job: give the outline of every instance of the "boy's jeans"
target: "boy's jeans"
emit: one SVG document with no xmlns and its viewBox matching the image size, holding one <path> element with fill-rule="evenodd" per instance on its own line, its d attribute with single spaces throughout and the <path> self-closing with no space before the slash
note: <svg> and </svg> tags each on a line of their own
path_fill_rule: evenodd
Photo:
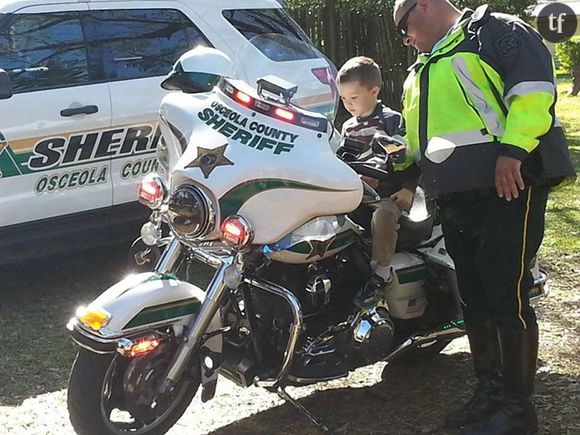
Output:
<svg viewBox="0 0 580 435">
<path fill-rule="evenodd" d="M 373 205 L 376 209 L 373 213 L 371 221 L 372 245 L 372 260 L 383 264 L 390 265 L 392 261 L 395 251 L 399 226 L 398 221 L 401 216 L 402 212 L 396 204 L 389 198 L 385 198 Z"/>
</svg>

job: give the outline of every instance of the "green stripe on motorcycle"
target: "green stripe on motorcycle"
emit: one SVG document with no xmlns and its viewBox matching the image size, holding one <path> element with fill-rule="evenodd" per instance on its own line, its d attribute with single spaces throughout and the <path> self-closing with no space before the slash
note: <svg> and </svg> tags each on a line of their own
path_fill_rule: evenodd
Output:
<svg viewBox="0 0 580 435">
<path fill-rule="evenodd" d="M 335 239 L 331 244 L 328 249 L 328 251 L 331 251 L 342 248 L 356 241 L 358 237 L 357 233 L 352 230 L 348 230 L 344 232 L 337 235 Z M 312 251 L 312 246 L 307 241 L 303 241 L 294 245 L 287 249 L 289 251 L 294 253 L 303 254 L 310 254 Z"/>
<path fill-rule="evenodd" d="M 400 284 L 405 284 L 420 281 L 427 279 L 427 268 L 420 266 L 418 267 L 414 267 L 401 270 L 397 271 L 397 276 Z"/>
<path fill-rule="evenodd" d="M 329 247 L 328 250 L 331 251 L 344 247 L 351 244 L 357 240 L 359 236 L 355 231 L 349 229 L 346 231 L 337 235 L 336 238 Z"/>
<path fill-rule="evenodd" d="M 288 248 L 288 251 L 295 253 L 302 254 L 308 254 L 312 251 L 312 247 L 311 246 L 308 242 L 304 241 Z"/>
<path fill-rule="evenodd" d="M 245 182 L 236 186 L 227 192 L 219 201 L 222 222 L 227 217 L 237 213 L 246 202 L 254 196 L 262 192 L 275 189 L 284 189 L 305 190 L 325 192 L 348 192 L 348 190 L 331 189 L 285 179 L 262 179 L 258 180 L 253 180 Z"/>
<path fill-rule="evenodd" d="M 175 302 L 173 302 L 152 307 L 145 308 L 130 321 L 123 329 L 128 329 L 138 327 L 144 325 L 172 319 L 183 316 L 193 314 L 198 312 L 201 306 L 201 302 L 194 298 L 193 298 Z"/>
</svg>

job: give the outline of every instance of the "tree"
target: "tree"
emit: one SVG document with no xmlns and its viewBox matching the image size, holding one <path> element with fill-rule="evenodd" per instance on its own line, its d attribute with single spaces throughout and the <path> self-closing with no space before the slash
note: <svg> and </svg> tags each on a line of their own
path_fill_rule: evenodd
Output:
<svg viewBox="0 0 580 435">
<path fill-rule="evenodd" d="M 580 91 L 580 38 L 575 38 L 556 45 L 556 54 L 563 67 L 571 72 L 573 84 L 572 88 L 568 95 L 569 96 L 576 96 Z"/>
</svg>

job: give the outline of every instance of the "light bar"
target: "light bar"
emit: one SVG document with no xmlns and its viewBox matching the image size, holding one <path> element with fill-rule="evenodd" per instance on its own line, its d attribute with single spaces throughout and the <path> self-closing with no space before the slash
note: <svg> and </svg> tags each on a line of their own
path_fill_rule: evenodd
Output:
<svg viewBox="0 0 580 435">
<path fill-rule="evenodd" d="M 293 112 L 280 108 L 276 108 L 274 112 L 275 115 L 280 118 L 287 121 L 294 121 L 296 114 Z"/>
<path fill-rule="evenodd" d="M 268 102 L 268 103 L 255 98 L 235 88 L 231 83 L 225 81 L 220 85 L 220 89 L 228 96 L 243 106 L 267 116 L 269 116 L 284 122 L 292 123 L 301 127 L 320 132 L 327 132 L 328 125 L 328 121 L 324 118 L 306 115 L 286 107 L 281 107 Z"/>
<path fill-rule="evenodd" d="M 238 90 L 238 91 L 235 92 L 235 99 L 244 105 L 248 106 L 252 104 L 253 98 L 248 95 Z"/>
</svg>

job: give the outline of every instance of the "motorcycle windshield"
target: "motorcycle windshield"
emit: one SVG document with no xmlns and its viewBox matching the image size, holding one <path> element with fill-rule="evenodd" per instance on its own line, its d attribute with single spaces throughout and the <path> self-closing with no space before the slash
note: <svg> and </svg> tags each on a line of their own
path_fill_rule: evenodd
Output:
<svg viewBox="0 0 580 435">
<path fill-rule="evenodd" d="M 252 87 L 257 88 L 261 79 L 274 76 L 292 86 L 293 90 L 290 103 L 295 107 L 322 114 L 330 120 L 334 120 L 339 106 L 339 97 L 336 85 L 336 69 L 332 62 L 322 53 L 306 41 L 297 39 L 288 35 L 273 33 L 254 36 L 245 47 L 233 60 L 233 67 L 226 77 L 242 80 Z"/>
<path fill-rule="evenodd" d="M 263 35 L 253 40 L 232 62 L 233 68 L 219 80 L 212 93 L 198 97 L 178 94 L 168 98 L 184 110 L 177 111 L 188 119 L 180 121 L 171 108 L 162 109 L 162 114 L 168 122 L 192 131 L 187 147 L 172 175 L 173 187 L 193 181 L 212 196 L 219 225 L 229 216 L 240 215 L 252 224 L 255 244 L 275 243 L 297 228 L 315 218 L 348 213 L 359 205 L 362 195 L 362 185 L 356 173 L 336 157 L 330 142 L 339 136 L 328 117 L 307 109 L 300 101 L 300 84 L 294 83 L 302 79 L 295 63 L 281 63 L 273 70 L 269 57 L 261 54 L 262 50 L 271 55 L 277 50 L 301 50 L 301 57 L 311 62 L 312 67 L 327 64 L 324 56 L 307 44 L 288 40 L 276 35 Z M 250 81 L 246 80 L 253 70 L 265 73 Z M 333 96 L 333 111 L 339 101 Z M 209 239 L 219 237 L 217 232 L 209 235 Z"/>
</svg>

